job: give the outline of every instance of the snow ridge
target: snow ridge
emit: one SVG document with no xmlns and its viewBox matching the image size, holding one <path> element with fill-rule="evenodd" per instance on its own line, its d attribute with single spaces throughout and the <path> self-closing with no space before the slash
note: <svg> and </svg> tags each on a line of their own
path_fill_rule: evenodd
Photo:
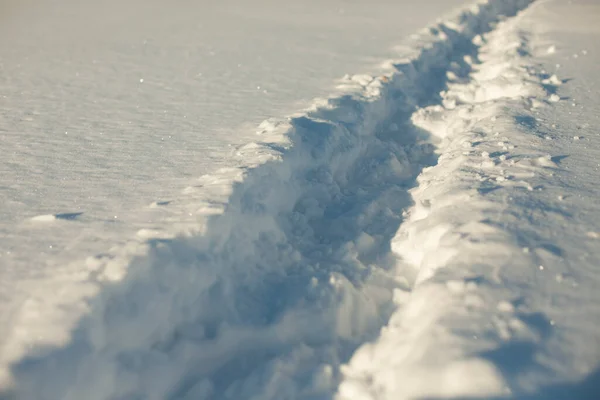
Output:
<svg viewBox="0 0 600 400">
<path fill-rule="evenodd" d="M 352 76 L 342 82 L 340 95 L 318 103 L 313 108 L 286 121 L 265 121 L 258 130 L 262 140 L 237 150 L 247 164 L 242 169 L 223 171 L 221 176 L 205 177 L 206 191 L 228 195 L 225 203 L 206 202 L 203 231 L 195 236 L 148 240 L 146 254 L 96 266 L 89 277 L 101 290 L 91 301 L 91 311 L 80 319 L 67 344 L 57 348 L 39 348 L 11 366 L 13 385 L 6 398 L 33 399 L 241 399 L 332 398 L 342 378 L 339 370 L 360 345 L 375 338 L 415 279 L 419 282 L 429 277 L 434 266 L 413 271 L 399 264 L 391 249 L 407 259 L 401 243 L 393 239 L 412 200 L 408 192 L 423 169 L 437 163 L 429 126 L 418 117 L 435 111 L 439 101 L 465 101 L 459 97 L 440 99 L 439 94 L 456 75 L 457 81 L 472 68 L 463 56 L 475 56 L 474 38 L 492 29 L 502 16 L 511 16 L 529 4 L 529 0 L 491 0 L 477 5 L 416 35 L 399 61 L 389 62 L 381 77 Z M 339 393 L 346 398 L 356 398 L 357 385 L 348 382 L 348 373 Z M 464 371 L 488 366 L 481 363 L 464 365 Z M 362 371 L 357 383 L 369 374 Z"/>
<path fill-rule="evenodd" d="M 553 236 L 570 216 L 561 204 L 562 196 L 542 197 L 539 192 L 567 187 L 555 177 L 561 158 L 538 150 L 554 138 L 541 130 L 537 110 L 552 106 L 558 96 L 555 92 L 563 82 L 554 74 L 546 72 L 531 60 L 530 34 L 522 28 L 524 13 L 501 23 L 496 29 L 472 40 L 478 51 L 463 60 L 468 66 L 457 64 L 448 71 L 449 85 L 442 95 L 441 103 L 417 110 L 411 117 L 415 125 L 433 134 L 440 154 L 436 165 L 425 170 L 418 178 L 418 186 L 411 191 L 415 204 L 407 213 L 407 218 L 392 241 L 392 249 L 403 261 L 397 273 L 416 276 L 410 293 L 397 292 L 396 309 L 377 340 L 361 347 L 343 369 L 345 377 L 340 386 L 338 399 L 476 399 L 526 398 L 564 373 L 564 368 L 549 360 L 562 358 L 566 364 L 570 359 L 554 350 L 563 347 L 570 333 L 565 329 L 558 335 L 554 334 L 556 321 L 550 316 L 553 293 L 578 285 L 573 273 L 561 257 L 560 239 Z M 596 398 L 591 392 L 582 398 Z"/>
</svg>

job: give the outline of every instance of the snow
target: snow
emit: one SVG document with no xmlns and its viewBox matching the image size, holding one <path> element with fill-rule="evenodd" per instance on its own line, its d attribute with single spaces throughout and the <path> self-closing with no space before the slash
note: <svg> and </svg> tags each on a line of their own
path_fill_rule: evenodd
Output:
<svg viewBox="0 0 600 400">
<path fill-rule="evenodd" d="M 557 57 L 582 45 L 561 31 L 571 28 L 590 4 L 562 6 L 551 1 L 536 4 L 518 17 L 504 22 L 484 38 L 474 58 L 478 59 L 466 77 L 455 72 L 442 96 L 442 103 L 418 110 L 412 117 L 416 125 L 434 134 L 439 154 L 437 165 L 424 171 L 418 178 L 419 185 L 411 192 L 415 203 L 392 243 L 392 249 L 403 260 L 398 273 L 416 277 L 409 296 L 401 296 L 387 326 L 377 340 L 360 348 L 344 370 L 345 378 L 340 387 L 340 399 L 454 398 L 596 398 L 598 392 L 597 369 L 600 358 L 598 292 L 599 276 L 594 270 L 600 260 L 598 243 L 585 234 L 598 228 L 600 211 L 592 199 L 598 197 L 598 133 L 588 132 L 590 145 L 574 147 L 572 133 L 591 123 L 575 124 L 571 121 L 595 121 L 598 117 L 598 101 L 584 99 L 587 109 L 574 118 L 566 99 L 591 93 L 584 86 L 558 79 L 556 74 L 594 80 L 591 70 L 568 74 L 564 65 L 551 75 L 553 62 L 544 57 L 545 41 L 557 40 Z M 567 16 L 574 24 L 558 23 Z"/>
<path fill-rule="evenodd" d="M 223 208 L 232 178 L 261 159 L 246 160 L 241 156 L 252 150 L 247 145 L 257 140 L 256 127 L 268 117 L 281 118 L 311 105 L 313 97 L 327 97 L 334 91 L 336 81 L 345 74 L 377 68 L 381 60 L 394 56 L 393 47 L 405 37 L 464 1 L 430 0 L 415 8 L 409 2 L 385 1 L 306 1 L 302 2 L 254 1 L 180 1 L 175 4 L 158 0 L 119 1 L 63 0 L 59 2 L 35 0 L 4 0 L 0 2 L 0 137 L 3 152 L 0 161 L 0 344 L 0 364 L 6 368 L 8 360 L 19 359 L 30 346 L 66 343 L 72 326 L 87 306 L 81 299 L 99 291 L 95 281 L 99 267 L 114 281 L 123 276 L 132 254 L 144 254 L 147 241 L 167 240 L 180 233 L 195 234 L 203 229 L 201 219 Z"/>
<path fill-rule="evenodd" d="M 60 2 L 4 0 L 0 33 L 0 53 L 2 58 L 1 131 L 4 155 L 0 180 L 6 200 L 0 213 L 0 233 L 4 238 L 0 261 L 11 267 L 1 272 L 7 281 L 52 274 L 54 268 L 125 243 L 140 229 L 155 228 L 177 232 L 196 228 L 194 200 L 180 194 L 183 188 L 196 185 L 196 178 L 223 168 L 243 164 L 231 157 L 236 148 L 254 140 L 254 128 L 265 118 L 289 115 L 308 105 L 313 98 L 330 95 L 335 80 L 349 72 L 361 71 L 394 54 L 390 48 L 407 35 L 464 1 L 428 1 L 416 9 L 405 2 L 381 1 L 374 7 L 370 1 L 318 1 L 284 4 L 274 1 L 182 1 L 175 6 L 159 0 L 117 1 L 68 0 Z M 41 225 L 29 223 L 39 215 L 82 212 L 77 224 Z M 148 210 L 148 204 L 172 200 L 168 209 Z"/>
<path fill-rule="evenodd" d="M 104 217 L 124 225 L 105 235 L 78 210 L 38 210 L 27 217 L 38 230 L 30 247 L 12 244 L 21 254 L 7 258 L 0 285 L 7 297 L 1 333 L 4 396 L 26 399 L 407 399 L 596 398 L 600 355 L 599 261 L 600 212 L 598 203 L 599 141 L 595 42 L 599 33 L 593 17 L 600 9 L 593 1 L 488 0 L 469 6 L 398 43 L 393 54 L 381 54 L 400 24 L 391 2 L 376 8 L 342 3 L 365 28 L 341 29 L 342 20 L 307 14 L 297 28 L 314 27 L 306 33 L 312 38 L 337 27 L 347 40 L 331 40 L 325 53 L 340 55 L 351 34 L 388 38 L 381 48 L 357 44 L 351 52 L 357 72 L 373 59 L 382 60 L 366 74 L 344 76 L 333 91 L 327 73 L 300 75 L 298 92 L 255 107 L 273 107 L 274 115 L 260 123 L 243 118 L 268 116 L 249 106 L 222 132 L 227 135 L 243 122 L 256 123 L 251 135 L 213 141 L 232 144 L 233 152 L 221 152 L 193 167 L 189 171 L 207 170 L 177 198 L 140 197 L 154 214 L 111 212 Z M 84 246 L 56 260 L 43 276 L 27 280 L 14 271 L 36 261 L 48 226 L 67 239 L 73 224 L 86 224 L 101 244 L 120 244 L 102 254 Z M 298 24 L 291 16 L 305 10 L 297 5 L 267 14 L 253 6 L 235 8 L 228 29 L 243 20 L 242 37 L 267 20 L 282 27 Z M 142 125 L 130 132 L 149 159 L 115 163 L 112 168 L 130 170 L 137 164 L 147 180 L 157 176 L 152 160 L 156 143 L 145 138 L 151 125 Z M 146 187 L 172 194 L 182 175 L 175 166 L 163 181 L 151 180 Z M 287 118 L 291 100 L 330 94 Z M 281 75 L 275 73 L 254 86 L 270 93 Z M 132 79 L 145 87 L 156 81 L 150 69 Z M 7 216 L 8 241 L 26 237 L 12 228 Z M 14 177 L 7 186 L 17 193 L 27 193 Z M 213 112 L 224 111 L 229 96 L 217 100 Z M 341 12 L 342 5 L 331 3 L 322 10 Z M 173 109 L 192 116 L 180 101 Z M 94 169 L 73 169 L 87 178 Z M 293 89 L 292 81 L 285 81 L 280 90 Z M 85 254 L 90 255 L 83 264 L 74 259 Z M 318 65 L 295 61 L 298 68 Z M 134 232 L 137 240 L 120 239 Z M 153 214 L 153 224 L 140 223 Z M 212 122 L 224 122 L 221 113 Z"/>
</svg>

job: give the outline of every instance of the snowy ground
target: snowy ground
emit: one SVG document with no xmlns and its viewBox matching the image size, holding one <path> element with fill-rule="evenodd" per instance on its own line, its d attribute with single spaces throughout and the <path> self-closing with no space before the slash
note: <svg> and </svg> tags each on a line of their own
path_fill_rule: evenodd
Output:
<svg viewBox="0 0 600 400">
<path fill-rule="evenodd" d="M 290 2 L 264 1 L 181 1 L 175 6 L 159 0 L 118 1 L 68 0 L 57 3 L 38 0 L 3 0 L 0 6 L 1 107 L 0 132 L 5 156 L 0 165 L 3 206 L 0 210 L 0 233 L 3 237 L 0 260 L 11 267 L 0 272 L 9 282 L 25 274 L 37 275 L 74 259 L 107 251 L 111 246 L 127 242 L 141 229 L 184 229 L 196 221 L 184 219 L 194 201 L 179 193 L 187 186 L 195 186 L 198 176 L 244 163 L 232 158 L 235 148 L 254 140 L 256 127 L 266 118 L 287 116 L 309 105 L 313 98 L 330 96 L 336 80 L 345 74 L 363 71 L 394 55 L 393 46 L 409 35 L 465 1 L 429 0 L 416 7 L 406 2 L 380 0 L 375 8 L 370 1 Z M 43 224 L 54 215 L 59 223 Z"/>
<path fill-rule="evenodd" d="M 595 399 L 600 391 L 600 272 L 600 206 L 597 202 L 600 150 L 597 51 L 599 5 L 592 1 L 492 0 L 466 9 L 398 43 L 392 60 L 383 62 L 368 75 L 349 75 L 340 81 L 336 94 L 289 118 L 271 118 L 261 124 L 251 144 L 236 145 L 226 169 L 211 172 L 185 190 L 188 211 L 193 204 L 195 222 L 185 235 L 167 236 L 162 232 L 175 229 L 184 212 L 177 213 L 169 227 L 143 227 L 138 240 L 86 260 L 55 266 L 52 280 L 31 280 L 23 291 L 29 297 L 17 307 L 8 307 L 1 329 L 4 397 L 23 399 L 503 399 Z M 7 257 L 2 286 L 9 305 L 16 258 Z M 31 223 L 83 223 L 82 216 L 38 217 Z M 383 37 L 393 31 L 390 4 L 383 5 L 376 13 L 391 25 L 380 25 Z M 307 84 L 312 96 L 326 85 L 316 78 Z M 7 243 L 24 233 L 7 225 Z M 244 18 L 261 18 L 249 10 L 243 10 Z M 367 58 L 355 58 L 355 65 L 365 65 Z M 39 230 L 34 239 L 52 230 Z M 25 189 L 6 185 L 20 194 Z"/>
<path fill-rule="evenodd" d="M 17 336 L 28 342 L 53 342 L 67 340 L 71 322 L 77 319 L 76 300 L 97 290 L 83 285 L 73 293 L 64 283 L 87 279 L 88 273 L 123 252 L 144 252 L 138 243 L 172 236 L 178 232 L 199 230 L 197 217 L 207 213 L 202 207 L 220 201 L 203 189 L 203 176 L 225 167 L 248 166 L 249 162 L 238 155 L 238 148 L 256 139 L 256 128 L 265 118 L 287 116 L 311 104 L 312 98 L 331 95 L 336 81 L 346 73 L 366 70 L 395 55 L 394 46 L 407 36 L 464 1 L 428 0 L 415 7 L 408 2 L 386 1 L 327 1 L 282 2 L 276 1 L 178 1 L 176 5 L 160 0 L 62 0 L 58 2 L 39 0 L 0 0 L 0 139 L 3 149 L 0 165 L 0 342 L 2 366 L 23 350 L 8 338 Z M 55 322 L 56 302 L 69 306 L 60 322 Z M 29 327 L 21 330 L 25 319 Z"/>
</svg>

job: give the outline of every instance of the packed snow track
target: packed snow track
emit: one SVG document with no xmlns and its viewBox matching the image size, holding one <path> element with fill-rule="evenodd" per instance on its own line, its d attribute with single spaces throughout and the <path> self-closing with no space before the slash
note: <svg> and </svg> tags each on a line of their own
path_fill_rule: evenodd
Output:
<svg viewBox="0 0 600 400">
<path fill-rule="evenodd" d="M 563 204 L 558 191 L 568 185 L 560 171 L 562 156 L 545 149 L 553 136 L 544 132 L 545 115 L 560 99 L 556 92 L 565 82 L 534 62 L 536 51 L 526 21 L 538 5 L 529 0 L 491 0 L 473 5 L 409 38 L 399 59 L 385 63 L 380 74 L 346 76 L 339 84 L 339 93 L 290 118 L 265 120 L 258 129 L 259 141 L 235 149 L 244 165 L 204 177 L 198 186 L 187 189 L 204 193 L 200 226 L 194 235 L 148 238 L 143 247 L 89 260 L 87 275 L 65 284 L 79 287 L 54 307 L 57 320 L 75 303 L 80 316 L 65 344 L 32 348 L 2 371 L 3 399 L 54 400 L 336 399 L 341 400 L 550 398 L 533 394 L 558 376 L 575 381 L 592 377 L 599 348 L 591 349 L 589 357 L 552 362 L 574 337 L 592 343 L 597 332 L 571 329 L 565 315 L 553 313 L 551 293 L 564 293 L 563 306 L 571 307 L 592 296 L 599 277 L 591 272 L 594 260 L 586 260 L 578 271 L 564 267 L 560 243 L 549 233 L 564 225 L 582 224 Z M 600 235 L 591 228 L 566 234 L 592 242 Z M 588 399 L 593 387 L 586 381 L 573 394 Z M 577 296 L 556 288 L 582 283 Z M 598 320 L 598 307 L 587 310 L 591 319 Z"/>
</svg>

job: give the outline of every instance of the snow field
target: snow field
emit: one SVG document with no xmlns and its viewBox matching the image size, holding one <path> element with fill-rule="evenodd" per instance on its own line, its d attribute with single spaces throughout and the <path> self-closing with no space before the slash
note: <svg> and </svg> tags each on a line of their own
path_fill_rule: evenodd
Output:
<svg viewBox="0 0 600 400">
<path fill-rule="evenodd" d="M 26 399 L 297 399 L 500 398 L 531 392 L 549 376 L 541 366 L 558 373 L 559 367 L 544 362 L 552 357 L 562 320 L 544 307 L 549 291 L 577 284 L 572 273 L 560 269 L 560 248 L 555 238 L 539 235 L 554 230 L 567 216 L 557 195 L 539 196 L 540 188 L 553 185 L 561 157 L 537 149 L 548 141 L 537 125 L 535 111 L 551 107 L 561 78 L 541 71 L 531 60 L 530 34 L 521 27 L 526 14 L 514 15 L 531 1 L 487 1 L 413 36 L 402 59 L 386 63 L 383 74 L 346 76 L 340 83 L 341 95 L 317 102 L 311 109 L 285 120 L 266 120 L 257 130 L 261 140 L 236 150 L 245 167 L 224 170 L 203 179 L 198 186 L 211 200 L 202 205 L 202 232 L 194 236 L 154 237 L 153 232 L 139 232 L 150 239 L 145 248 L 135 247 L 112 259 L 90 261 L 93 280 L 72 281 L 67 304 L 80 304 L 83 316 L 63 346 L 33 349 L 10 369 L 11 396 Z M 87 313 L 85 297 L 93 296 Z"/>
<path fill-rule="evenodd" d="M 147 245 L 182 234 L 195 234 L 199 229 L 198 218 L 224 208 L 233 178 L 226 172 L 213 173 L 221 168 L 242 166 L 232 174 L 242 173 L 252 162 L 238 155 L 252 150 L 238 148 L 257 139 L 254 128 L 269 116 L 285 116 L 309 106 L 313 98 L 332 95 L 336 78 L 347 72 L 369 70 L 395 52 L 391 48 L 401 39 L 465 0 L 426 0 L 416 7 L 405 1 L 379 0 L 376 8 L 370 0 L 289 2 L 229 0 L 214 2 L 185 1 L 179 6 L 159 0 L 103 0 L 65 0 L 60 2 L 3 0 L 0 13 L 0 139 L 3 151 L 0 165 L 0 381 L 5 382 L 9 366 L 34 348 L 65 345 L 81 314 L 90 310 L 86 299 L 98 293 L 97 279 L 121 280 L 131 257 L 145 254 Z"/>
</svg>

